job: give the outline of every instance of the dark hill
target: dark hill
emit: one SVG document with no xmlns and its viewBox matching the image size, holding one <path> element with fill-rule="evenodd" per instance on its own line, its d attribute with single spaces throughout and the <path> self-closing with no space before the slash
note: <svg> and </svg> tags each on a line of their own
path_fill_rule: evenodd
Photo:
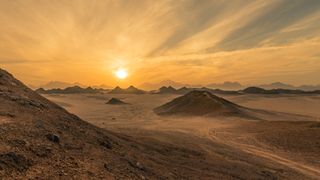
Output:
<svg viewBox="0 0 320 180">
<path fill-rule="evenodd" d="M 272 89 L 268 90 L 258 87 L 249 87 L 241 91 L 244 93 L 249 94 L 319 94 L 319 91 L 308 91 L 289 89 Z"/>
<path fill-rule="evenodd" d="M 83 88 L 79 86 L 74 86 L 72 87 L 68 87 L 64 89 L 52 89 L 46 90 L 42 88 L 37 89 L 36 92 L 40 93 L 41 94 L 93 94 L 100 93 L 104 90 L 100 89 L 97 89 L 89 87 L 87 88 Z"/>
<path fill-rule="evenodd" d="M 181 88 L 180 88 L 177 90 L 179 94 L 185 94 L 193 90 L 192 88 L 183 87 Z"/>
<path fill-rule="evenodd" d="M 166 87 L 168 86 L 164 86 L 160 88 L 158 92 L 160 94 L 175 94 L 179 93 L 176 89 L 171 86 Z"/>
<path fill-rule="evenodd" d="M 246 116 L 242 109 L 246 109 L 240 106 L 226 100 L 220 97 L 216 96 L 211 93 L 207 91 L 200 91 L 196 90 L 190 92 L 183 96 L 177 98 L 161 106 L 154 109 L 154 112 L 159 115 L 179 115 L 202 116 L 223 115 L 227 115 Z"/>
<path fill-rule="evenodd" d="M 137 88 L 133 86 L 128 87 L 127 89 L 123 89 L 118 86 L 116 87 L 109 92 L 111 94 L 142 94 L 146 93 L 146 92 Z"/>
<path fill-rule="evenodd" d="M 112 98 L 105 104 L 114 105 L 124 105 L 129 103 L 127 103 L 122 101 L 116 98 Z"/>
<path fill-rule="evenodd" d="M 268 91 L 262 88 L 256 87 L 249 87 L 243 90 L 244 93 L 253 94 L 266 94 L 267 92 Z"/>
<path fill-rule="evenodd" d="M 42 88 L 39 88 L 34 91 L 40 94 L 47 94 L 47 91 L 46 90 Z"/>
</svg>

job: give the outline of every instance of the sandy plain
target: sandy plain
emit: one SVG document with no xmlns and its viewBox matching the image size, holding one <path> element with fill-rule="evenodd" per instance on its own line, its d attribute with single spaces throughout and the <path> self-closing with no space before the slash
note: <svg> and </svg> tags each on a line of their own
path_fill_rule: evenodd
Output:
<svg viewBox="0 0 320 180">
<path fill-rule="evenodd" d="M 143 143 L 157 141 L 172 144 L 191 149 L 200 149 L 213 156 L 232 157 L 224 154 L 234 153 L 234 159 L 228 160 L 244 163 L 240 160 L 247 157 L 237 157 L 237 153 L 232 152 L 229 148 L 239 151 L 246 154 L 251 158 L 260 160 L 270 168 L 262 172 L 267 179 L 272 179 L 272 174 L 281 173 L 290 173 L 286 170 L 281 169 L 289 169 L 311 179 L 315 179 L 320 178 L 320 96 L 312 95 L 232 95 L 222 96 L 226 99 L 237 104 L 254 109 L 261 109 L 267 113 L 254 114 L 260 118 L 260 120 L 256 120 L 233 117 L 217 117 L 213 118 L 199 117 L 162 117 L 155 114 L 153 109 L 181 95 L 159 95 L 154 94 L 132 95 L 99 94 L 95 95 L 89 94 L 77 94 L 63 95 L 52 94 L 50 95 L 45 95 L 46 98 L 62 106 L 70 112 L 75 114 L 84 120 L 99 127 L 121 133 L 134 138 Z M 112 97 L 118 98 L 123 101 L 129 103 L 128 105 L 110 105 L 104 104 Z M 285 177 L 290 177 L 290 175 L 286 174 Z"/>
</svg>

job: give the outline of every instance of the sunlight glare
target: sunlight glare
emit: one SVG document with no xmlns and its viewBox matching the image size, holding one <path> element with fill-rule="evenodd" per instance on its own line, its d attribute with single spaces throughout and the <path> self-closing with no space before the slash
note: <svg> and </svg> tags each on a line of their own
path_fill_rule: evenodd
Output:
<svg viewBox="0 0 320 180">
<path fill-rule="evenodd" d="M 128 75 L 127 71 L 123 69 L 118 69 L 115 74 L 116 74 L 117 78 L 121 79 L 125 79 Z"/>
</svg>

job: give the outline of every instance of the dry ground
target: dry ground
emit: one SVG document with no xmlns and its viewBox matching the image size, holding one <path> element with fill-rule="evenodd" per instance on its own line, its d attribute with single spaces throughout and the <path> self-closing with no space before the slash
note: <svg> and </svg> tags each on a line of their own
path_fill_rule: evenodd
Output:
<svg viewBox="0 0 320 180">
<path fill-rule="evenodd" d="M 250 120 L 235 118 L 208 118 L 162 117 L 158 116 L 153 113 L 152 109 L 177 97 L 176 95 L 116 95 L 105 94 L 101 95 L 47 95 L 46 97 L 64 107 L 69 111 L 76 114 L 85 120 L 97 126 L 133 137 L 139 142 L 143 144 L 152 144 L 156 142 L 161 142 L 175 145 L 197 151 L 200 149 L 207 153 L 214 159 L 218 157 L 240 163 L 239 167 L 245 164 L 251 164 L 253 158 L 268 167 L 267 169 L 257 166 L 263 178 L 269 179 L 278 177 L 299 179 L 299 176 L 291 176 L 295 173 L 302 174 L 309 178 L 319 179 L 320 175 L 320 126 L 319 122 L 320 112 L 320 96 L 271 95 L 264 96 L 256 95 L 224 96 L 225 98 L 235 103 L 252 108 L 264 109 L 270 111 L 266 113 L 258 113 L 263 120 Z M 114 106 L 106 105 L 105 102 L 112 97 L 116 97 L 132 105 Z M 242 172 L 249 171 L 249 168 L 240 168 Z"/>
</svg>

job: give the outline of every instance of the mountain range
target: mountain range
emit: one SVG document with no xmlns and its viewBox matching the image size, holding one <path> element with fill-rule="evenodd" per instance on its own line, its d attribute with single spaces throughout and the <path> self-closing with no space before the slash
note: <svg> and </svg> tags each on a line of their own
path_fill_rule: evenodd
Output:
<svg viewBox="0 0 320 180">
<path fill-rule="evenodd" d="M 245 88 L 254 86 L 255 87 L 259 87 L 267 90 L 276 89 L 285 89 L 298 90 L 311 91 L 320 90 L 320 84 L 316 85 L 305 85 L 295 86 L 293 85 L 280 82 L 276 82 L 268 84 L 253 85 L 247 84 L 245 85 L 238 82 L 234 82 L 226 81 L 227 82 L 217 83 L 210 83 L 204 86 L 213 89 L 229 90 L 229 91 L 245 89 Z M 167 87 L 180 88 L 184 87 L 193 88 L 198 88 L 203 87 L 203 85 L 197 84 L 186 84 L 169 80 L 165 80 L 158 83 L 145 83 L 139 86 L 145 89 L 151 90 L 160 88 L 161 87 Z"/>
<path fill-rule="evenodd" d="M 64 89 L 52 89 L 46 90 L 42 88 L 37 89 L 36 92 L 40 94 L 94 94 L 98 93 L 121 94 L 147 94 L 145 93 L 154 94 L 185 94 L 195 90 L 202 91 L 207 91 L 211 93 L 218 94 L 230 94 L 234 95 L 247 94 L 320 94 L 320 90 L 315 90 L 309 91 L 294 89 L 279 89 L 281 88 L 273 89 L 266 89 L 259 87 L 252 86 L 241 90 L 228 90 L 214 89 L 205 87 L 199 88 L 190 88 L 184 87 L 177 89 L 171 86 L 164 86 L 158 89 L 159 90 L 145 91 L 137 88 L 133 86 L 129 86 L 128 88 L 123 89 L 118 86 L 111 90 L 100 89 L 88 87 L 89 88 L 84 88 L 77 86 L 71 86 L 73 87 L 68 87 Z"/>
<path fill-rule="evenodd" d="M 152 90 L 157 89 L 164 86 L 170 86 L 175 88 L 188 87 L 200 87 L 203 85 L 199 84 L 188 84 L 182 83 L 167 79 L 168 80 L 164 80 L 157 83 L 144 83 L 138 86 L 143 89 Z"/>
<path fill-rule="evenodd" d="M 228 81 L 220 83 L 210 83 L 206 85 L 196 84 L 186 84 L 168 79 L 155 83 L 144 83 L 138 86 L 139 88 L 147 90 L 153 90 L 158 89 L 162 87 L 172 87 L 177 89 L 185 87 L 188 88 L 194 88 L 207 87 L 213 89 L 218 89 L 230 91 L 240 90 L 244 89 L 248 87 L 259 87 L 267 90 L 276 89 L 285 89 L 298 90 L 311 91 L 320 90 L 320 84 L 316 85 L 304 85 L 296 86 L 289 84 L 280 82 L 276 82 L 268 84 L 252 85 L 245 85 L 238 82 L 234 82 Z M 76 83 L 72 83 L 57 81 L 52 81 L 45 84 L 39 86 L 29 85 L 32 89 L 37 89 L 42 88 L 46 90 L 55 89 L 66 89 L 64 88 L 79 86 L 77 87 L 85 88 L 90 87 L 96 89 L 110 89 L 113 87 L 103 84 L 90 86 L 75 82 Z"/>
<path fill-rule="evenodd" d="M 291 89 L 300 90 L 309 91 L 320 90 L 320 84 L 318 85 L 306 85 L 296 86 L 288 84 L 287 84 L 280 82 L 277 82 L 269 84 L 258 85 L 258 87 L 266 89 Z"/>
<path fill-rule="evenodd" d="M 45 84 L 44 84 L 38 86 L 32 85 L 29 86 L 33 89 L 37 89 L 42 88 L 46 90 L 51 89 L 66 89 L 64 88 L 79 86 L 77 87 L 85 88 L 89 87 L 99 89 L 110 89 L 111 87 L 107 85 L 103 84 L 99 85 L 94 85 L 90 86 L 82 84 L 77 82 L 73 83 L 64 82 L 60 81 L 51 81 Z"/>
<path fill-rule="evenodd" d="M 45 90 L 44 88 L 40 88 L 34 91 L 38 92 L 36 93 L 45 94 L 78 94 L 90 94 L 101 93 L 105 91 L 104 89 L 99 89 L 90 87 L 84 88 L 83 88 L 79 86 L 71 86 L 73 87 L 69 87 L 62 89 L 58 88 Z"/>
</svg>

